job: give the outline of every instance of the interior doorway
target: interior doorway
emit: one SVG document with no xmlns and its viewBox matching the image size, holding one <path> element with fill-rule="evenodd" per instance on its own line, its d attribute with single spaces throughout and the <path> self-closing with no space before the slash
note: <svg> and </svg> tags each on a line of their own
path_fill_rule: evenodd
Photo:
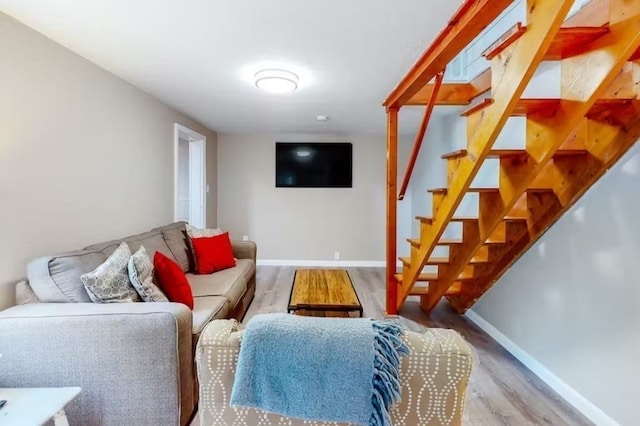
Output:
<svg viewBox="0 0 640 426">
<path fill-rule="evenodd" d="M 208 192 L 208 187 L 206 183 L 206 136 L 179 124 L 175 123 L 174 142 L 174 220 L 179 221 L 185 221 L 197 228 L 206 228 L 206 196 Z"/>
</svg>

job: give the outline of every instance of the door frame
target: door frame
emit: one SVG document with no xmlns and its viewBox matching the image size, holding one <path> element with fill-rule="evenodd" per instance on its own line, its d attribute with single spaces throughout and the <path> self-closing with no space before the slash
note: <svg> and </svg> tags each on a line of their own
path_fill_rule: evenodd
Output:
<svg viewBox="0 0 640 426">
<path fill-rule="evenodd" d="M 174 221 L 178 221 L 178 195 L 179 163 L 178 159 L 179 151 L 179 141 L 181 137 L 188 140 L 190 144 L 193 143 L 200 145 L 202 154 L 201 162 L 202 178 L 202 208 L 203 228 L 207 226 L 206 219 L 206 211 L 208 188 L 206 174 L 206 136 L 201 134 L 196 131 L 178 123 L 174 123 L 174 195 L 173 200 L 174 206 L 173 211 Z M 191 157 L 189 161 L 191 162 Z"/>
</svg>

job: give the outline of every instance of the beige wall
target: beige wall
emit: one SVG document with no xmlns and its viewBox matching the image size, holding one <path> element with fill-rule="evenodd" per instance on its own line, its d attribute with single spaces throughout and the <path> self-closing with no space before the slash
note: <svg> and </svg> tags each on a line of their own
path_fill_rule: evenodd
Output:
<svg viewBox="0 0 640 426">
<path fill-rule="evenodd" d="M 273 260 L 333 260 L 335 251 L 341 251 L 341 260 L 374 261 L 384 261 L 385 251 L 386 139 L 379 136 L 279 135 L 232 135 L 220 134 L 218 140 L 218 225 L 231 232 L 232 237 L 241 238 L 244 234 L 257 242 L 259 259 Z M 275 188 L 275 141 L 288 142 L 353 142 L 353 189 L 290 188 Z M 401 164 L 404 169 L 407 148 L 404 143 Z"/>
<path fill-rule="evenodd" d="M 31 30 L 4 14 L 0 13 L 0 307 L 11 305 L 14 299 L 12 283 L 24 275 L 25 264 L 34 257 L 83 247 L 88 244 L 143 231 L 173 221 L 173 149 L 174 121 L 207 135 L 208 141 L 207 177 L 211 190 L 208 201 L 208 223 L 216 224 L 216 134 L 109 73 Z"/>
</svg>

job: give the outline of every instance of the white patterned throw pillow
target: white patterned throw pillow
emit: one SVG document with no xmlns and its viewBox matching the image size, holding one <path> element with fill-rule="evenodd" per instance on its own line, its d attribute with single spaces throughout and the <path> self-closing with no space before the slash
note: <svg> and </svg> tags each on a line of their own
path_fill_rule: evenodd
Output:
<svg viewBox="0 0 640 426">
<path fill-rule="evenodd" d="M 154 277 L 154 267 L 152 262 L 148 255 L 144 246 L 141 246 L 130 258 L 128 262 L 128 270 L 129 278 L 133 286 L 144 302 L 168 302 L 168 299 L 156 285 L 153 281 Z"/>
<path fill-rule="evenodd" d="M 123 242 L 107 259 L 107 260 L 92 272 L 82 275 L 81 279 L 91 300 L 98 303 L 111 303 L 136 302 L 140 300 L 139 296 L 131 284 L 129 279 L 128 268 L 128 263 L 131 256 L 130 250 L 127 244 Z"/>
</svg>

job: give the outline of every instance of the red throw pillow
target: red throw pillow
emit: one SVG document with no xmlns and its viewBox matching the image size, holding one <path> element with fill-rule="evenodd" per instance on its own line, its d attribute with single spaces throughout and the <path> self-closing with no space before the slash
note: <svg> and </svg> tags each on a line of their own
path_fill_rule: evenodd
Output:
<svg viewBox="0 0 640 426">
<path fill-rule="evenodd" d="M 170 301 L 186 304 L 193 311 L 194 305 L 193 295 L 185 274 L 176 262 L 159 252 L 156 252 L 154 256 L 154 267 L 157 280 L 157 284 Z"/>
<path fill-rule="evenodd" d="M 210 237 L 194 238 L 191 240 L 193 246 L 197 274 L 209 274 L 218 271 L 236 266 L 236 262 L 234 256 L 228 232 L 220 235 Z"/>
</svg>

